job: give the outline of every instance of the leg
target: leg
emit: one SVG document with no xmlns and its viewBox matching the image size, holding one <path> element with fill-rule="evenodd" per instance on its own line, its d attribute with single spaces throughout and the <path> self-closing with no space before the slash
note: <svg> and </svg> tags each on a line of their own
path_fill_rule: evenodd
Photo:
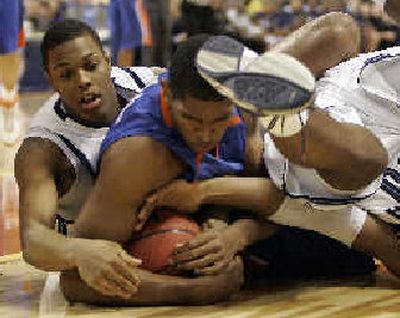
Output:
<svg viewBox="0 0 400 318">
<path fill-rule="evenodd" d="M 225 271 L 218 275 L 195 278 L 184 278 L 175 276 L 159 275 L 154 274 L 142 270 L 138 270 L 141 280 L 138 293 L 128 300 L 101 295 L 86 285 L 80 278 L 76 270 L 62 273 L 60 279 L 61 288 L 66 298 L 72 302 L 83 302 L 100 305 L 129 306 L 152 305 L 203 305 L 213 303 L 227 299 L 230 295 L 238 291 L 243 281 L 243 268 L 241 260 L 237 258 L 227 267 Z"/>
<path fill-rule="evenodd" d="M 249 275 L 250 280 L 262 279 L 291 278 L 297 279 L 302 278 L 334 278 L 357 275 L 364 275 L 369 274 L 376 270 L 373 259 L 365 254 L 350 248 L 337 240 L 328 237 L 313 231 L 305 230 L 299 228 L 282 226 L 274 235 L 251 246 L 246 249 L 244 254 L 245 266 L 246 271 Z"/>
<path fill-rule="evenodd" d="M 390 225 L 369 215 L 363 228 L 353 244 L 354 248 L 373 255 L 383 261 L 384 264 L 396 275 L 400 278 L 400 239 L 394 230 L 394 228 Z"/>
</svg>

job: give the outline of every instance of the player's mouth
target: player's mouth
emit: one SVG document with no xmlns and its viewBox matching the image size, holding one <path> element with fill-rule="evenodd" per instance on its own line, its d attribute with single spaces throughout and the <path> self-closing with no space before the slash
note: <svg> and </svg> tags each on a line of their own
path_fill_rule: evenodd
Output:
<svg viewBox="0 0 400 318">
<path fill-rule="evenodd" d="M 101 94 L 93 93 L 87 93 L 81 97 L 80 102 L 82 109 L 89 110 L 96 109 L 100 107 L 101 105 Z"/>
</svg>

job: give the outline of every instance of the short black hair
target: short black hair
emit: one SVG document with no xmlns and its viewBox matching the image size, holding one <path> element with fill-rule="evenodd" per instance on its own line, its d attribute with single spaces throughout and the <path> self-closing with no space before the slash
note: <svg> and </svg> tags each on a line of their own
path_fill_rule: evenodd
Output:
<svg viewBox="0 0 400 318">
<path fill-rule="evenodd" d="M 88 35 L 99 45 L 100 49 L 104 52 L 102 44 L 98 34 L 90 26 L 83 22 L 78 20 L 72 19 L 65 19 L 65 20 L 53 23 L 45 33 L 42 41 L 41 46 L 42 62 L 47 72 L 48 68 L 48 61 L 49 51 L 62 44 L 69 41 L 81 36 Z"/>
<path fill-rule="evenodd" d="M 195 60 L 198 52 L 206 41 L 209 39 L 210 35 L 202 34 L 188 38 L 188 40 L 180 44 L 177 49 L 172 58 L 169 73 L 169 86 L 170 86 L 173 98 L 182 99 L 189 96 L 206 101 L 221 101 L 226 99 L 223 95 L 219 94 L 216 90 L 205 81 L 198 72 L 195 64 Z"/>
</svg>

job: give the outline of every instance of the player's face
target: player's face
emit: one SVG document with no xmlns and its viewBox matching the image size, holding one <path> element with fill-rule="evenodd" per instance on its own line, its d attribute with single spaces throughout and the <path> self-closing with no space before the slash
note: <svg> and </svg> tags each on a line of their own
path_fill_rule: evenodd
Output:
<svg viewBox="0 0 400 318">
<path fill-rule="evenodd" d="M 230 101 L 221 101 L 217 102 L 209 101 L 204 101 L 191 97 L 187 97 L 182 100 L 172 100 L 172 112 L 175 123 L 181 134 L 190 148 L 197 153 L 203 153 L 208 152 L 214 148 L 221 140 L 225 131 L 231 124 L 233 106 Z"/>
<path fill-rule="evenodd" d="M 49 51 L 48 60 L 48 77 L 54 89 L 59 93 L 67 112 L 72 116 L 82 121 L 94 124 L 99 123 L 108 123 L 112 114 L 118 108 L 115 104 L 115 90 L 110 78 L 111 67 L 108 58 L 93 38 L 89 35 L 83 35 L 60 45 Z"/>
</svg>

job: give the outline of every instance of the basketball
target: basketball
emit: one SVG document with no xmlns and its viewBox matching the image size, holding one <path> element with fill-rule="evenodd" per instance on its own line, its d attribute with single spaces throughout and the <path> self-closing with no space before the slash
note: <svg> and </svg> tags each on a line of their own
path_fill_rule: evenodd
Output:
<svg viewBox="0 0 400 318">
<path fill-rule="evenodd" d="M 199 226 L 190 218 L 186 216 L 167 211 L 161 211 L 156 213 L 154 217 L 146 224 L 142 231 L 135 233 L 132 240 L 126 248 L 129 254 L 143 261 L 141 267 L 155 273 L 159 272 L 166 268 L 169 264 L 169 260 L 176 246 L 194 238 L 198 234 L 200 230 Z"/>
</svg>

